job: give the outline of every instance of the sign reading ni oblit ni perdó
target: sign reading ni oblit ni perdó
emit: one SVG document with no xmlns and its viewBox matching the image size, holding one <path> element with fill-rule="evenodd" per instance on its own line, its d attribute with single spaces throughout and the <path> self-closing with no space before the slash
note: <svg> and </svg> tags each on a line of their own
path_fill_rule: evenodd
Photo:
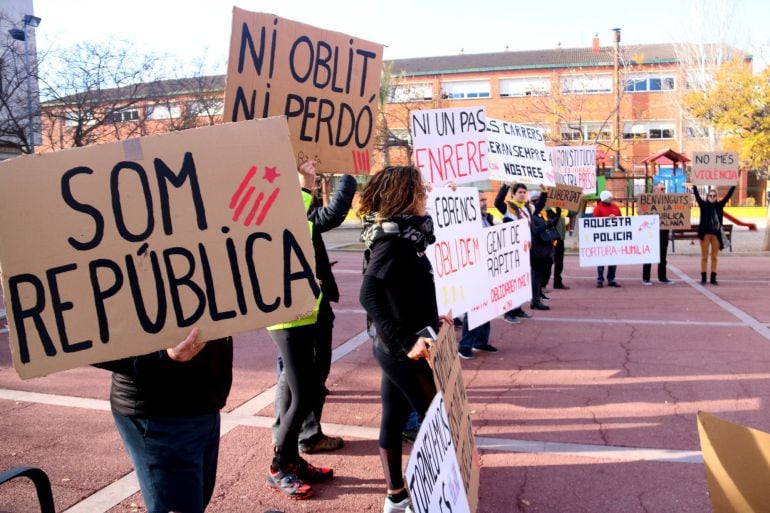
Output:
<svg viewBox="0 0 770 513">
<path fill-rule="evenodd" d="M 320 290 L 314 276 L 314 256 L 285 118 L 221 125 L 101 145 L 17 158 L 0 163 L 0 264 L 14 365 L 22 379 L 88 364 L 139 355 L 172 346 L 185 338 L 192 327 L 200 327 L 200 340 L 209 340 L 303 317 L 311 313 Z"/>
<path fill-rule="evenodd" d="M 225 120 L 234 121 L 283 115 L 287 116 L 296 158 L 299 163 L 313 158 L 320 172 L 368 174 L 373 161 L 372 153 L 378 117 L 380 77 L 382 70 L 382 45 L 271 15 L 234 8 L 231 41 L 225 92 Z"/>
</svg>

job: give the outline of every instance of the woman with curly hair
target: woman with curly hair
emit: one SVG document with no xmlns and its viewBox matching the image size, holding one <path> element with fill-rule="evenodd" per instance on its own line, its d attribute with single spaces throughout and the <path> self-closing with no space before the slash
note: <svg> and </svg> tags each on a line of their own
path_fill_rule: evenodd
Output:
<svg viewBox="0 0 770 513">
<path fill-rule="evenodd" d="M 367 312 L 374 344 L 373 353 L 382 370 L 381 387 L 382 412 L 379 439 L 379 449 L 387 486 L 387 495 L 383 509 L 384 513 L 412 511 L 402 475 L 402 428 L 411 410 L 423 416 L 436 392 L 432 371 L 427 360 L 431 339 L 419 335 L 427 326 L 438 332 L 440 322 L 452 322 L 445 317 L 439 318 L 431 265 L 425 254 L 428 245 L 435 242 L 432 219 L 426 213 L 427 193 L 419 170 L 410 166 L 392 166 L 384 169 L 372 177 L 361 196 L 359 212 L 365 224 L 361 237 L 366 246 L 364 276 L 359 300 Z"/>
</svg>

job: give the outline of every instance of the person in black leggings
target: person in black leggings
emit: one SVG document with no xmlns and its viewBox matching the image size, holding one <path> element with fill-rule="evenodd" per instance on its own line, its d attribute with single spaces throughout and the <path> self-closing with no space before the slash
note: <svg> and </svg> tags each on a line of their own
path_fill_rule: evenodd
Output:
<svg viewBox="0 0 770 513">
<path fill-rule="evenodd" d="M 402 429 L 411 410 L 415 410 L 422 419 L 436 392 L 431 368 L 426 360 L 432 340 L 418 335 L 427 326 L 438 332 L 440 322 L 436 301 L 431 265 L 424 253 L 429 245 L 435 241 L 432 219 L 425 214 L 426 193 L 419 170 L 407 167 L 388 167 L 373 176 L 361 195 L 359 213 L 366 223 L 361 237 L 366 246 L 364 276 L 359 299 L 373 326 L 374 356 L 382 370 L 381 387 L 382 414 L 379 437 L 379 449 L 387 487 L 387 495 L 383 509 L 385 513 L 411 511 L 411 505 L 404 484 L 402 470 Z M 450 318 L 442 317 L 441 322 L 452 322 Z"/>
</svg>

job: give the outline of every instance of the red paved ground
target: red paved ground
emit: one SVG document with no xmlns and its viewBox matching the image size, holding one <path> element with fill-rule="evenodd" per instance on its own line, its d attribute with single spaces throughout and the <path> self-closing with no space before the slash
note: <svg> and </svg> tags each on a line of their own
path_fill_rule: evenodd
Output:
<svg viewBox="0 0 770 513">
<path fill-rule="evenodd" d="M 462 362 L 477 437 L 643 448 L 698 450 L 695 412 L 705 410 L 770 433 L 770 340 L 745 322 L 754 322 L 760 331 L 770 325 L 770 260 L 765 256 L 722 255 L 719 287 L 705 288 L 749 316 L 740 319 L 670 272 L 677 285 L 641 286 L 641 266 L 619 267 L 620 289 L 595 289 L 593 269 L 579 269 L 576 257 L 567 257 L 565 280 L 572 290 L 552 292 L 552 310 L 514 327 L 498 320 L 493 323 L 493 341 L 502 351 Z M 479 512 L 584 512 L 661 513 L 710 511 L 702 464 L 592 458 L 573 454 L 520 453 L 483 450 Z M 63 511 L 131 471 L 108 411 L 0 399 L 0 470 L 19 465 L 39 466 L 50 474 L 58 511 Z M 338 477 L 333 483 L 319 486 L 316 500 L 290 503 L 264 487 L 264 472 L 270 458 L 270 430 L 253 425 L 239 425 L 222 438 L 218 485 L 209 512 L 260 512 L 270 509 L 295 512 L 344 512 L 381 511 L 384 484 L 374 439 L 346 437 L 346 447 L 337 454 L 311 456 L 310 461 L 334 467 Z M 377 429 L 379 419 L 379 370 L 371 356 L 371 344 L 367 342 L 333 365 L 324 423 Z M 89 367 L 28 381 L 20 381 L 10 363 L 7 334 L 0 334 L 0 391 L 26 391 L 107 400 L 109 374 Z M 275 384 L 275 348 L 263 330 L 236 337 L 235 377 L 227 411 L 231 411 Z M 364 318 L 357 300 L 361 254 L 333 251 L 332 257 L 344 297 L 337 307 L 335 346 L 343 343 L 364 329 Z M 0 512 L 36 512 L 29 483 L 15 483 L 0 487 Z M 670 256 L 670 265 L 697 280 L 699 259 L 692 255 Z M 143 511 L 141 497 L 136 493 L 110 510 L 117 512 Z M 273 411 L 269 405 L 257 414 L 268 417 Z"/>
</svg>

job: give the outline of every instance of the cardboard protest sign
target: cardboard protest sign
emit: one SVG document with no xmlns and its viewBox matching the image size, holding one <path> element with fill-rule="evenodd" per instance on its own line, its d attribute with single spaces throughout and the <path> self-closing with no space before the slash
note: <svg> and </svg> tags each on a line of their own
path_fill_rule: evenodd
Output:
<svg viewBox="0 0 770 513">
<path fill-rule="evenodd" d="M 627 265 L 645 263 L 658 263 L 660 258 L 659 251 L 659 221 L 658 216 L 646 215 L 647 216 L 581 218 L 579 232 L 579 249 L 580 253 L 579 262 L 580 267 L 587 267 L 609 265 Z"/>
<path fill-rule="evenodd" d="M 551 147 L 551 160 L 556 183 L 575 186 L 579 186 L 584 194 L 593 194 L 597 193 L 596 176 L 596 150 L 594 145 L 589 146 L 561 146 Z"/>
<path fill-rule="evenodd" d="M 693 152 L 693 159 L 690 166 L 691 176 L 691 183 L 694 185 L 737 185 L 739 178 L 739 160 L 738 153 L 732 152 Z"/>
<path fill-rule="evenodd" d="M 488 118 L 486 126 L 490 178 L 508 183 L 515 182 L 538 185 L 555 185 L 555 180 L 548 149 L 545 144 L 545 136 L 541 130 L 500 120 Z"/>
<path fill-rule="evenodd" d="M 485 262 L 487 294 L 481 302 L 470 309 L 468 313 L 468 322 L 471 329 L 500 316 L 506 312 L 532 299 L 531 270 L 529 252 L 531 244 L 531 232 L 527 218 L 511 222 L 484 228 L 482 236 L 482 257 Z"/>
<path fill-rule="evenodd" d="M 406 470 L 406 483 L 412 502 L 413 509 L 418 513 L 428 513 L 445 510 L 454 513 L 470 513 L 468 501 L 459 470 L 459 466 L 446 412 L 442 392 L 437 392 L 424 418 L 412 448 Z"/>
<path fill-rule="evenodd" d="M 296 158 L 299 163 L 314 158 L 320 172 L 368 174 L 373 161 L 372 152 L 378 116 L 378 102 L 383 46 L 371 42 L 263 13 L 254 13 L 234 7 L 230 50 L 225 92 L 225 121 L 235 121 L 281 115 L 287 116 Z"/>
<path fill-rule="evenodd" d="M 698 421 L 698 430 L 705 467 L 709 493 L 714 513 L 762 513 L 770 511 L 770 489 L 767 485 L 770 481 L 770 434 L 729 422 L 704 412 L 699 412 L 697 417 Z"/>
<path fill-rule="evenodd" d="M 413 158 L 415 167 L 421 170 L 424 179 L 427 183 L 442 185 L 452 182 L 459 184 L 488 179 L 488 170 L 485 128 L 486 119 L 483 107 L 418 110 L 410 112 L 410 122 L 413 141 Z"/>
<path fill-rule="evenodd" d="M 546 203 L 546 207 L 560 208 L 566 210 L 577 212 L 579 208 L 583 195 L 583 188 L 579 186 L 560 184 L 554 186 L 547 189 L 548 193 Z"/>
<path fill-rule="evenodd" d="M 640 214 L 649 215 L 658 215 L 660 220 L 660 230 L 666 230 L 672 229 L 674 230 L 691 229 L 690 213 L 692 201 L 691 195 L 685 194 L 646 193 L 638 195 L 637 208 Z"/>
<path fill-rule="evenodd" d="M 487 296 L 485 262 L 482 257 L 481 236 L 483 228 L 477 188 L 463 187 L 453 191 L 448 188 L 433 188 L 429 195 L 427 211 L 433 218 L 436 242 L 428 247 L 427 254 L 433 268 L 437 302 L 440 311 L 444 312 L 452 310 L 459 314 L 465 313 L 473 306 L 480 303 Z"/>
<path fill-rule="evenodd" d="M 14 159 L 0 164 L 0 263 L 14 364 L 22 379 L 88 364 L 143 354 L 174 345 L 185 338 L 193 326 L 199 327 L 201 341 L 307 316 L 312 311 L 320 291 L 314 275 L 314 256 L 286 122 L 282 117 L 265 120 L 221 125 Z"/>
<path fill-rule="evenodd" d="M 447 413 L 447 418 L 466 495 L 469 505 L 470 512 L 475 512 L 477 508 L 480 470 L 480 463 L 471 424 L 470 410 L 465 389 L 459 357 L 457 355 L 457 343 L 453 326 L 444 324 L 430 350 L 436 388 L 443 393 L 444 407 Z"/>
</svg>

